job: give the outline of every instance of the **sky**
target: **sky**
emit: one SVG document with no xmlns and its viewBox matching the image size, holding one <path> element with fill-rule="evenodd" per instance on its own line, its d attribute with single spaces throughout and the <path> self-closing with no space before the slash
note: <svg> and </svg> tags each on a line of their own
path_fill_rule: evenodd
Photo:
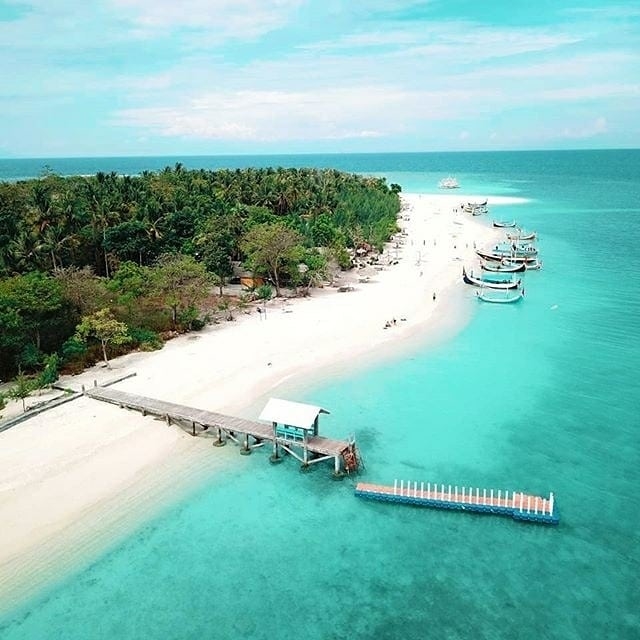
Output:
<svg viewBox="0 0 640 640">
<path fill-rule="evenodd" d="M 0 157 L 34 157 L 296 153 L 534 149 L 640 148 L 640 0 L 0 0 Z"/>
</svg>

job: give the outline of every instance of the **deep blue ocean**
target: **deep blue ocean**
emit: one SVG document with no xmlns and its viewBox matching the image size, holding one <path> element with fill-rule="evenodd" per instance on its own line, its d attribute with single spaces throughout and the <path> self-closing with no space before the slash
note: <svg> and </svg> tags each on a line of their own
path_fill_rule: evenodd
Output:
<svg viewBox="0 0 640 640">
<path fill-rule="evenodd" d="M 519 196 L 527 203 L 494 207 L 488 218 L 513 218 L 538 233 L 543 270 L 526 274 L 526 298 L 517 305 L 476 304 L 471 322 L 453 338 L 356 372 L 346 371 L 305 390 L 293 399 L 312 401 L 331 410 L 322 427 L 326 435 L 355 432 L 366 463 L 365 481 L 385 483 L 398 479 L 555 494 L 562 519 L 558 528 L 524 524 L 505 518 L 361 502 L 353 496 L 353 480 L 332 481 L 329 468 L 319 466 L 303 475 L 293 460 L 271 467 L 265 450 L 238 461 L 237 469 L 210 480 L 87 565 L 80 566 L 0 621 L 2 640 L 220 638 L 339 640 L 378 639 L 639 639 L 640 630 L 640 151 L 595 151 L 152 158 L 0 160 L 0 179 L 13 180 L 39 174 L 45 164 L 60 174 L 89 174 L 101 170 L 132 174 L 181 162 L 187 167 L 313 166 L 384 175 L 410 192 L 436 192 L 438 179 L 454 174 L 467 194 Z"/>
</svg>

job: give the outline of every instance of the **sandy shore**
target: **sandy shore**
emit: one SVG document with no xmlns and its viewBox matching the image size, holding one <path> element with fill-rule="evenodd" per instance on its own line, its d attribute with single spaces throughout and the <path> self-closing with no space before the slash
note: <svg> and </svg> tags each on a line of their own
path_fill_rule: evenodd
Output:
<svg viewBox="0 0 640 640">
<path fill-rule="evenodd" d="M 340 294 L 335 287 L 315 290 L 310 298 L 268 303 L 266 314 L 242 314 L 235 320 L 171 341 L 159 352 L 130 354 L 113 362 L 111 371 L 98 367 L 61 382 L 74 389 L 135 371 L 137 375 L 118 384 L 116 388 L 204 408 L 254 417 L 264 395 L 285 382 L 289 389 L 335 370 L 347 371 L 411 347 L 412 340 L 438 340 L 463 326 L 473 309 L 469 291 L 458 285 L 463 264 L 474 263 L 474 247 L 490 243 L 499 235 L 484 221 L 452 212 L 463 200 L 481 200 L 479 196 L 456 194 L 439 195 L 406 195 L 401 224 L 403 231 L 397 244 L 392 242 L 385 253 L 393 264 L 379 270 L 371 267 L 344 275 L 337 283 L 354 289 Z M 90 556 L 159 508 L 170 498 L 197 484 L 198 478 L 239 460 L 233 447 L 213 450 L 207 440 L 191 438 L 175 427 L 84 398 L 46 412 L 0 434 L 0 578 L 0 609 L 17 601 L 28 590 L 47 582 L 64 565 L 77 563 L 79 558 Z M 490 205 L 514 203 L 515 199 L 490 198 Z M 385 329 L 385 322 L 395 319 L 395 324 Z"/>
</svg>

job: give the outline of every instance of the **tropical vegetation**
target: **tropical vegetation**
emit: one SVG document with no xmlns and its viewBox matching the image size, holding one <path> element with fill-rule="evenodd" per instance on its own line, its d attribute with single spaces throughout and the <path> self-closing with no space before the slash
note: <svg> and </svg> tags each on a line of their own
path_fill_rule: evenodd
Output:
<svg viewBox="0 0 640 640">
<path fill-rule="evenodd" d="M 223 311 L 232 319 L 231 306 L 245 302 L 224 295 L 224 286 L 240 268 L 264 279 L 280 296 L 283 286 L 304 293 L 324 278 L 330 260 L 346 268 L 350 265 L 349 250 L 365 245 L 380 248 L 396 229 L 400 188 L 380 178 L 359 176 L 331 170 L 303 169 L 187 170 L 180 163 L 159 173 L 145 172 L 137 176 L 121 176 L 114 173 L 66 177 L 48 173 L 37 179 L 0 184 L 0 379 L 47 373 L 46 380 L 56 377 L 59 366 L 75 370 L 134 348 L 157 349 L 165 337 L 200 328 Z M 20 390 L 26 390 L 27 381 L 20 377 Z"/>
</svg>

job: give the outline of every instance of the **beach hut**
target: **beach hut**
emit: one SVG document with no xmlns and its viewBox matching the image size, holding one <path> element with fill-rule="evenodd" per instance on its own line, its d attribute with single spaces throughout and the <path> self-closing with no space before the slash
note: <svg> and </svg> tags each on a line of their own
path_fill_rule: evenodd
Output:
<svg viewBox="0 0 640 640">
<path fill-rule="evenodd" d="M 306 466 L 325 458 L 318 458 L 311 460 L 309 456 L 309 447 L 311 443 L 311 439 L 319 435 L 319 417 L 321 413 L 328 414 L 330 412 L 318 406 L 274 398 L 270 398 L 259 417 L 260 420 L 271 422 L 273 430 L 273 451 L 272 462 L 279 460 L 279 447 L 281 447 L 300 461 Z M 302 449 L 302 454 L 295 451 L 293 447 Z"/>
</svg>

